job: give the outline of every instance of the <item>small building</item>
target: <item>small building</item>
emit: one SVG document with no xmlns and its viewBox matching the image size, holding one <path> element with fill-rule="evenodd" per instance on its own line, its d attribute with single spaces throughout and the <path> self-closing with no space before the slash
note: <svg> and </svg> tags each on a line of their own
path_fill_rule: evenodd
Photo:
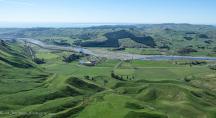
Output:
<svg viewBox="0 0 216 118">
<path fill-rule="evenodd" d="M 82 65 L 89 66 L 95 66 L 97 64 L 93 61 L 84 61 L 82 60 L 78 62 Z"/>
</svg>

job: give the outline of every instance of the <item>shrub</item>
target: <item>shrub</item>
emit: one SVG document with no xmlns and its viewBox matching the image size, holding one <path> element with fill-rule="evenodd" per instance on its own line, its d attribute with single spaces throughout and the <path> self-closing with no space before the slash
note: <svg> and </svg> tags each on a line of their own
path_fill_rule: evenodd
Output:
<svg viewBox="0 0 216 118">
<path fill-rule="evenodd" d="M 190 37 L 183 37 L 187 40 L 192 40 L 194 38 Z"/>
<path fill-rule="evenodd" d="M 208 40 L 204 41 L 205 43 L 210 44 L 214 41 L 211 40 Z"/>
<path fill-rule="evenodd" d="M 199 37 L 200 38 L 207 38 L 205 39 L 210 38 L 208 36 L 204 34 L 200 34 Z"/>
<path fill-rule="evenodd" d="M 119 80 L 123 80 L 123 78 L 117 75 L 113 72 L 111 74 L 112 79 L 113 78 Z"/>
<path fill-rule="evenodd" d="M 193 52 L 197 52 L 197 50 L 190 47 L 187 47 L 183 48 L 179 50 L 178 51 L 179 54 L 188 54 Z"/>
<path fill-rule="evenodd" d="M 85 79 L 90 79 L 90 76 L 86 75 L 88 76 L 84 76 Z"/>
<path fill-rule="evenodd" d="M 195 61 L 189 61 L 179 62 L 175 62 L 176 64 L 183 65 L 203 65 L 208 63 L 205 61 L 193 60 Z"/>
<path fill-rule="evenodd" d="M 207 66 L 212 70 L 216 70 L 216 64 L 212 65 Z"/>
<path fill-rule="evenodd" d="M 69 63 L 76 60 L 80 59 L 80 55 L 75 54 L 71 54 L 71 55 L 67 57 L 62 57 L 64 58 L 63 61 Z"/>
<path fill-rule="evenodd" d="M 5 46 L 7 46 L 5 42 L 5 41 L 0 39 L 0 45 Z"/>
<path fill-rule="evenodd" d="M 43 59 L 38 58 L 34 58 L 33 61 L 37 64 L 44 64 L 45 62 L 45 60 Z"/>
<path fill-rule="evenodd" d="M 216 52 L 216 48 L 215 46 L 212 50 L 215 54 Z"/>
</svg>

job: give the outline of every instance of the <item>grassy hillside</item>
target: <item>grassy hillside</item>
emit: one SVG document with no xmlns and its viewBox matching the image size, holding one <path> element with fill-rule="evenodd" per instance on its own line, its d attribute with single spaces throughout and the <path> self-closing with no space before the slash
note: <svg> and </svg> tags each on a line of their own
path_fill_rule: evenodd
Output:
<svg viewBox="0 0 216 118">
<path fill-rule="evenodd" d="M 72 76 L 63 76 L 56 73 L 47 72 L 44 68 L 40 67 L 33 62 L 32 62 L 30 58 L 23 54 L 23 48 L 16 44 L 10 44 L 2 41 L 0 50 L 1 54 L 0 67 L 0 78 L 1 76 L 0 83 L 0 108 L 1 112 L 0 117 L 38 117 L 41 115 L 46 115 L 51 112 L 55 113 L 66 110 L 64 109 L 79 106 L 82 108 L 86 105 L 82 103 L 82 101 L 84 96 L 88 96 L 93 94 L 104 90 L 104 88 L 97 85 L 89 81 L 80 79 Z M 24 114 L 20 113 L 24 111 Z"/>
<path fill-rule="evenodd" d="M 33 38 L 41 40 L 47 43 L 64 46 L 77 45 L 88 47 L 110 47 L 112 48 L 121 47 L 145 50 L 144 52 L 150 48 L 157 50 L 159 54 L 175 55 L 179 55 L 206 56 L 216 56 L 215 50 L 214 50 L 216 42 L 216 26 L 204 25 L 178 24 L 154 24 L 150 25 L 146 24 L 147 25 L 113 26 L 102 26 L 83 28 L 42 28 L 6 29 L 0 29 L 0 37 L 6 37 L 10 36 L 11 38 L 22 37 Z M 190 48 L 196 50 L 195 52 L 178 53 L 186 48 Z M 125 38 L 127 40 L 121 40 Z M 153 54 L 155 53 L 147 52 Z"/>
<path fill-rule="evenodd" d="M 154 47 L 155 45 L 155 43 L 152 37 L 148 36 L 138 37 L 131 33 L 125 30 L 121 30 L 119 31 L 107 33 L 104 35 L 107 39 L 108 40 L 97 42 L 93 41 L 89 42 L 89 41 L 82 43 L 81 42 L 81 46 L 88 47 L 120 47 L 121 45 L 119 43 L 119 39 L 129 38 L 129 39 L 138 43 L 140 43 L 150 47 Z"/>
<path fill-rule="evenodd" d="M 139 60 L 129 61 L 107 60 L 100 63 L 93 67 L 88 67 L 80 64 L 76 61 L 71 63 L 66 63 L 62 61 L 64 55 L 71 54 L 68 52 L 63 52 L 44 50 L 37 47 L 32 48 L 36 51 L 37 58 L 44 58 L 47 63 L 40 65 L 34 64 L 29 57 L 25 56 L 23 52 L 23 48 L 17 44 L 11 44 L 7 43 L 5 48 L 1 43 L 1 54 L 5 55 L 1 61 L 0 102 L 1 117 L 37 118 L 39 117 L 48 118 L 52 117 L 61 118 L 71 118 L 73 117 L 84 118 L 88 117 L 91 118 L 146 118 L 152 117 L 157 118 L 207 118 L 215 118 L 216 109 L 216 104 L 215 100 L 216 96 L 215 89 L 215 72 L 209 69 L 206 64 L 190 66 L 184 61 L 137 61 Z M 18 57 L 15 64 L 7 63 L 14 61 L 13 57 Z M 33 65 L 27 67 L 18 65 L 21 63 L 27 65 Z M 4 61 L 5 58 L 9 61 Z"/>
<path fill-rule="evenodd" d="M 0 117 L 5 118 L 216 118 L 216 90 L 215 86 L 216 82 L 216 77 L 215 70 L 211 69 L 209 65 L 215 65 L 215 62 L 207 61 L 191 61 L 187 60 L 165 61 L 146 61 L 136 60 L 126 61 L 101 59 L 95 66 L 86 66 L 79 63 L 80 60 L 96 59 L 94 57 L 86 55 L 80 57 L 80 59 L 68 63 L 62 60 L 75 53 L 62 51 L 45 49 L 35 46 L 27 46 L 19 42 L 9 41 L 0 41 Z M 54 43 L 54 41 L 59 41 L 62 46 L 66 42 L 70 44 L 77 43 L 77 37 L 84 38 L 80 43 L 89 42 L 108 42 L 107 45 L 113 44 L 121 47 L 121 45 L 129 46 L 131 47 L 124 50 L 132 53 L 153 54 L 170 53 L 166 47 L 162 52 L 160 45 L 165 41 L 169 42 L 170 51 L 189 45 L 180 38 L 186 34 L 195 36 L 194 39 L 184 37 L 184 41 L 189 40 L 195 43 L 189 43 L 194 46 L 207 38 L 213 40 L 206 49 L 202 49 L 199 53 L 205 50 L 210 53 L 214 43 L 214 35 L 208 32 L 214 32 L 214 27 L 208 26 L 196 26 L 185 24 L 180 25 L 168 24 L 163 25 L 146 25 L 109 27 L 105 26 L 80 29 L 55 29 L 51 28 L 31 29 L 18 29 L 14 30 L 10 29 L 4 30 L 0 35 L 2 36 L 9 32 L 13 36 L 22 35 L 28 37 L 38 38 L 49 43 Z M 34 57 L 44 60 L 44 64 L 36 64 L 29 53 L 29 48 L 33 51 Z M 154 43 L 145 42 L 147 36 L 151 36 Z M 175 35 L 175 42 L 171 39 L 166 39 L 166 37 L 171 37 Z M 114 43 L 110 43 L 110 39 L 115 39 Z M 51 40 L 47 40 L 51 36 L 55 38 Z M 194 52 L 189 54 L 198 55 Z M 156 46 L 151 47 L 152 43 Z M 186 49 L 181 51 L 189 51 Z M 159 36 L 165 37 L 164 39 Z"/>
</svg>

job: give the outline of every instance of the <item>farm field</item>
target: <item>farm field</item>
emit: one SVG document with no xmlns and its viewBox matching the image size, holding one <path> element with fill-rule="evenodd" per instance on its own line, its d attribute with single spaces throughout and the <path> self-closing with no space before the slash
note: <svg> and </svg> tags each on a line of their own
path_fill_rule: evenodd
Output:
<svg viewBox="0 0 216 118">
<path fill-rule="evenodd" d="M 112 26 L 104 26 L 81 28 L 34 28 L 0 29 L 0 118 L 216 118 L 216 82 L 215 33 L 216 29 L 214 26 L 202 25 L 178 24 L 154 24 L 156 25 Z"/>
<path fill-rule="evenodd" d="M 205 117 L 214 118 L 216 113 L 215 100 L 216 96 L 215 89 L 216 75 L 214 70 L 209 69 L 208 65 L 216 63 L 211 61 L 203 64 L 192 65 L 188 64 L 192 61 L 183 60 L 169 61 L 150 61 L 132 60 L 128 61 L 114 60 L 110 60 L 104 59 L 94 66 L 85 66 L 76 61 L 69 63 L 64 62 L 63 57 L 71 54 L 73 52 L 56 51 L 44 49 L 38 49 L 38 47 L 34 47 L 36 58 L 43 58 L 46 63 L 40 65 L 36 65 L 27 57 L 19 56 L 28 64 L 30 64 L 34 67 L 29 67 L 23 68 L 16 65 L 12 65 L 6 61 L 1 61 L 1 70 L 0 109 L 4 112 L 0 116 L 1 118 L 10 117 L 41 117 L 45 118 L 56 117 L 99 118 L 140 118 L 144 117 L 165 118 L 207 118 Z M 2 46 L 1 53 L 7 56 L 5 58 L 11 61 L 13 60 L 14 53 L 17 53 L 17 48 L 21 51 L 22 47 L 18 48 L 16 45 L 11 46 L 11 50 L 7 50 Z M 85 60 L 86 56 L 80 59 Z"/>
</svg>

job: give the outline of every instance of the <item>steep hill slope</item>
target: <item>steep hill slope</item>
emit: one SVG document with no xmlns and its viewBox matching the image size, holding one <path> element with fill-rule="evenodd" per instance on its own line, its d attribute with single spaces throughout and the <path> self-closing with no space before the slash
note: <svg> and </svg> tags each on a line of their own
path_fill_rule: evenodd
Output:
<svg viewBox="0 0 216 118">
<path fill-rule="evenodd" d="M 18 117 L 22 118 L 25 117 L 32 118 L 36 118 L 44 116 L 50 116 L 51 113 L 56 113 L 55 117 L 56 116 L 70 116 L 75 115 L 87 105 L 83 101 L 84 98 L 95 94 L 104 90 L 104 88 L 92 82 L 75 77 L 67 77 L 63 75 L 58 75 L 54 73 L 47 72 L 42 68 L 37 65 L 31 61 L 31 58 L 25 55 L 24 48 L 20 44 L 16 43 L 12 43 L 1 41 L 0 48 L 0 112 L 1 110 L 0 117 L 4 118 L 11 117 L 17 118 Z M 68 108 L 72 109 L 70 115 L 64 115 L 67 113 L 60 113 Z M 24 114 L 19 114 L 22 112 Z"/>
</svg>

